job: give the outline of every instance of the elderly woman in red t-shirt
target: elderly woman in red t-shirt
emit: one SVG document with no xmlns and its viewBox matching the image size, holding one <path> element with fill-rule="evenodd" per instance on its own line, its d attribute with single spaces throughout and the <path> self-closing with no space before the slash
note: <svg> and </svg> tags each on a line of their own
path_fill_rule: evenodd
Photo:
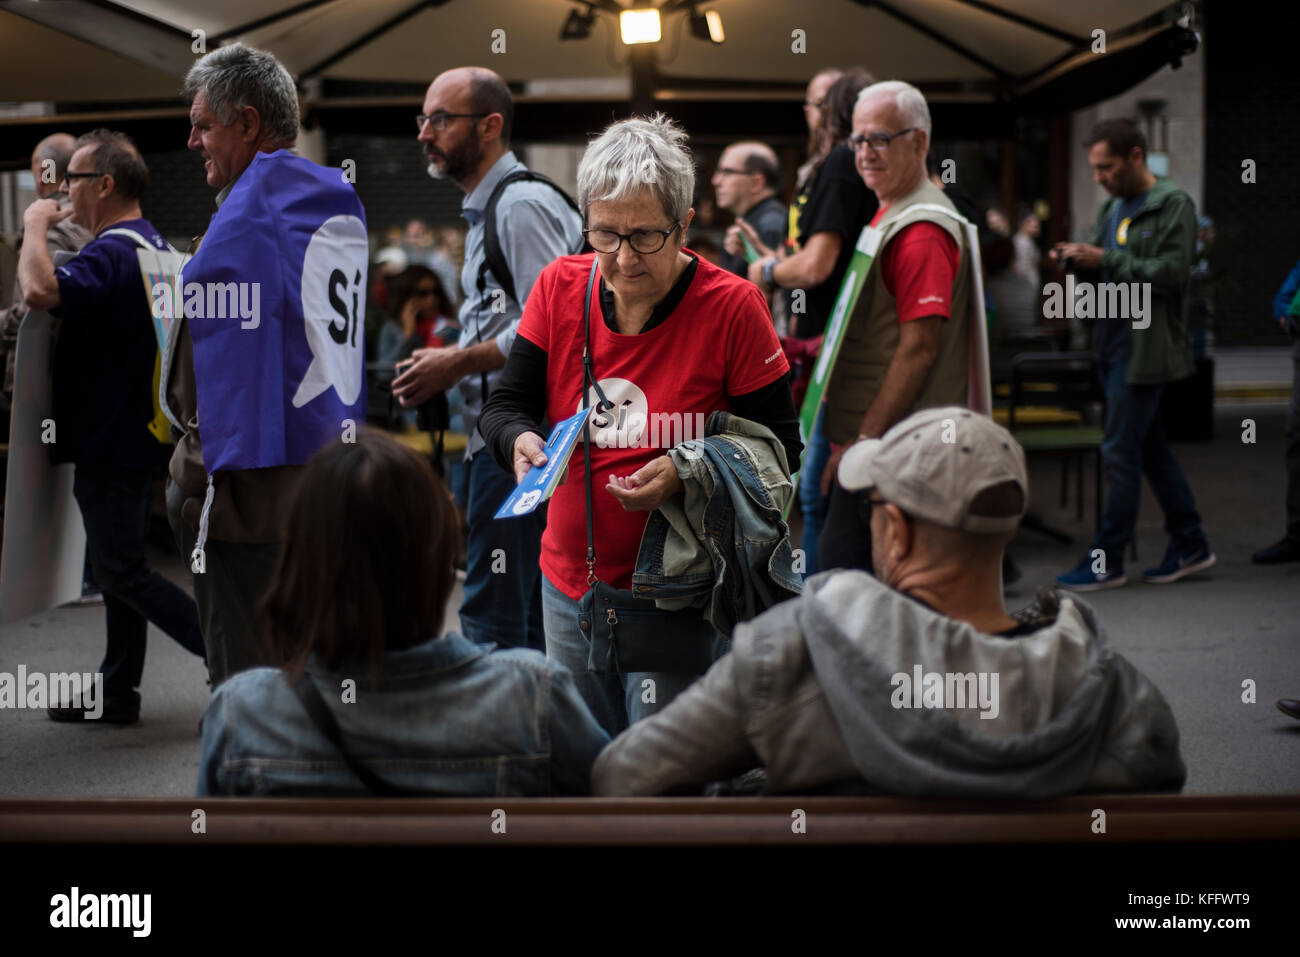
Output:
<svg viewBox="0 0 1300 957">
<path fill-rule="evenodd" d="M 609 405 L 601 404 L 590 422 L 596 576 L 616 588 L 629 588 L 648 514 L 684 487 L 666 450 L 684 439 L 703 438 L 700 426 L 714 410 L 725 410 L 767 426 L 783 441 L 790 462 L 798 462 L 801 444 L 786 375 L 788 370 L 762 293 L 751 283 L 708 263 L 685 248 L 685 235 L 693 217 L 694 167 L 682 129 L 663 116 L 617 122 L 589 145 L 578 170 L 578 202 L 599 271 L 590 302 L 590 345 L 593 373 Z M 521 478 L 531 466 L 545 464 L 542 421 L 556 422 L 574 415 L 583 405 L 584 300 L 594 255 L 562 256 L 542 272 L 529 296 L 505 370 L 481 416 L 479 427 L 497 462 Z M 598 721 L 612 734 L 662 707 L 697 676 L 662 673 L 595 674 L 588 671 L 589 638 L 578 628 L 578 605 L 588 586 L 584 457 L 580 446 L 570 459 L 569 474 L 551 499 L 540 558 L 547 655 L 568 667 Z M 593 389 L 589 404 L 601 402 Z"/>
</svg>

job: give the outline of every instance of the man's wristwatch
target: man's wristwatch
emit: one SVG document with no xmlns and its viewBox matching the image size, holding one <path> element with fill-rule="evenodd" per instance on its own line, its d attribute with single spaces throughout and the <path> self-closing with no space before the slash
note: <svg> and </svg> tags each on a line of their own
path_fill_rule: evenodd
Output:
<svg viewBox="0 0 1300 957">
<path fill-rule="evenodd" d="M 761 271 L 761 277 L 764 284 L 771 287 L 776 285 L 774 278 L 774 269 L 778 261 L 775 257 L 768 257 L 763 261 Z"/>
</svg>

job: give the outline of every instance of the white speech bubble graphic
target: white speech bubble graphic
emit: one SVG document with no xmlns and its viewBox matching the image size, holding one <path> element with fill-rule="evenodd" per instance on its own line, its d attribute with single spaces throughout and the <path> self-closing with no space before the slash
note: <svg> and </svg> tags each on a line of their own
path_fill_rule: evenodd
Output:
<svg viewBox="0 0 1300 957">
<path fill-rule="evenodd" d="M 537 504 L 541 497 L 541 491 L 537 490 L 531 490 L 522 495 L 516 502 L 512 510 L 514 514 L 519 515 L 525 514 Z"/>
<path fill-rule="evenodd" d="M 592 440 L 596 448 L 637 448 L 642 439 L 648 422 L 648 401 L 643 390 L 634 383 L 622 378 L 612 377 L 599 380 L 599 385 L 611 404 L 611 408 L 597 408 L 590 421 Z M 595 407 L 599 402 L 599 397 L 592 388 L 589 392 L 589 402 Z M 575 408 L 575 412 L 581 410 L 581 400 Z"/>
<path fill-rule="evenodd" d="M 363 222 L 355 216 L 339 215 L 326 220 L 314 233 L 307 247 L 303 265 L 301 293 L 306 340 L 314 358 L 292 400 L 294 408 L 300 408 L 333 386 L 343 403 L 350 406 L 358 399 L 363 379 L 362 351 L 364 346 L 363 312 L 365 305 L 368 247 L 367 233 Z"/>
</svg>

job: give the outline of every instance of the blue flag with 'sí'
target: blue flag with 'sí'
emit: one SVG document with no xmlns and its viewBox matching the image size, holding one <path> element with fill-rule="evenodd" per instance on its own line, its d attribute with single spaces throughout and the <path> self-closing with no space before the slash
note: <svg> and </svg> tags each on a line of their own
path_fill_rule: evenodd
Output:
<svg viewBox="0 0 1300 957">
<path fill-rule="evenodd" d="M 322 447 L 364 422 L 364 321 L 368 252 L 364 208 L 340 169 L 322 167 L 285 150 L 255 156 L 214 217 L 197 253 L 183 268 L 177 292 L 193 341 L 199 427 L 207 472 L 303 464 Z"/>
</svg>

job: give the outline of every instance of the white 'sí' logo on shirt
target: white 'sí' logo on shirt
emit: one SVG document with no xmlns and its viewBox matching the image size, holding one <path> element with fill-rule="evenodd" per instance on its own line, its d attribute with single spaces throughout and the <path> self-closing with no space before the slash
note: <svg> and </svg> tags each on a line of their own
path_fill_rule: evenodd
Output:
<svg viewBox="0 0 1300 957">
<path fill-rule="evenodd" d="M 588 390 L 588 402 L 596 409 L 590 421 L 590 431 L 594 445 L 598 448 L 634 448 L 639 446 L 646 429 L 648 418 L 648 401 L 644 392 L 633 382 L 620 378 L 607 378 L 599 380 L 599 385 L 609 403 L 600 403 L 599 397 L 594 388 Z M 582 405 L 580 401 L 574 411 L 580 411 Z"/>
</svg>

